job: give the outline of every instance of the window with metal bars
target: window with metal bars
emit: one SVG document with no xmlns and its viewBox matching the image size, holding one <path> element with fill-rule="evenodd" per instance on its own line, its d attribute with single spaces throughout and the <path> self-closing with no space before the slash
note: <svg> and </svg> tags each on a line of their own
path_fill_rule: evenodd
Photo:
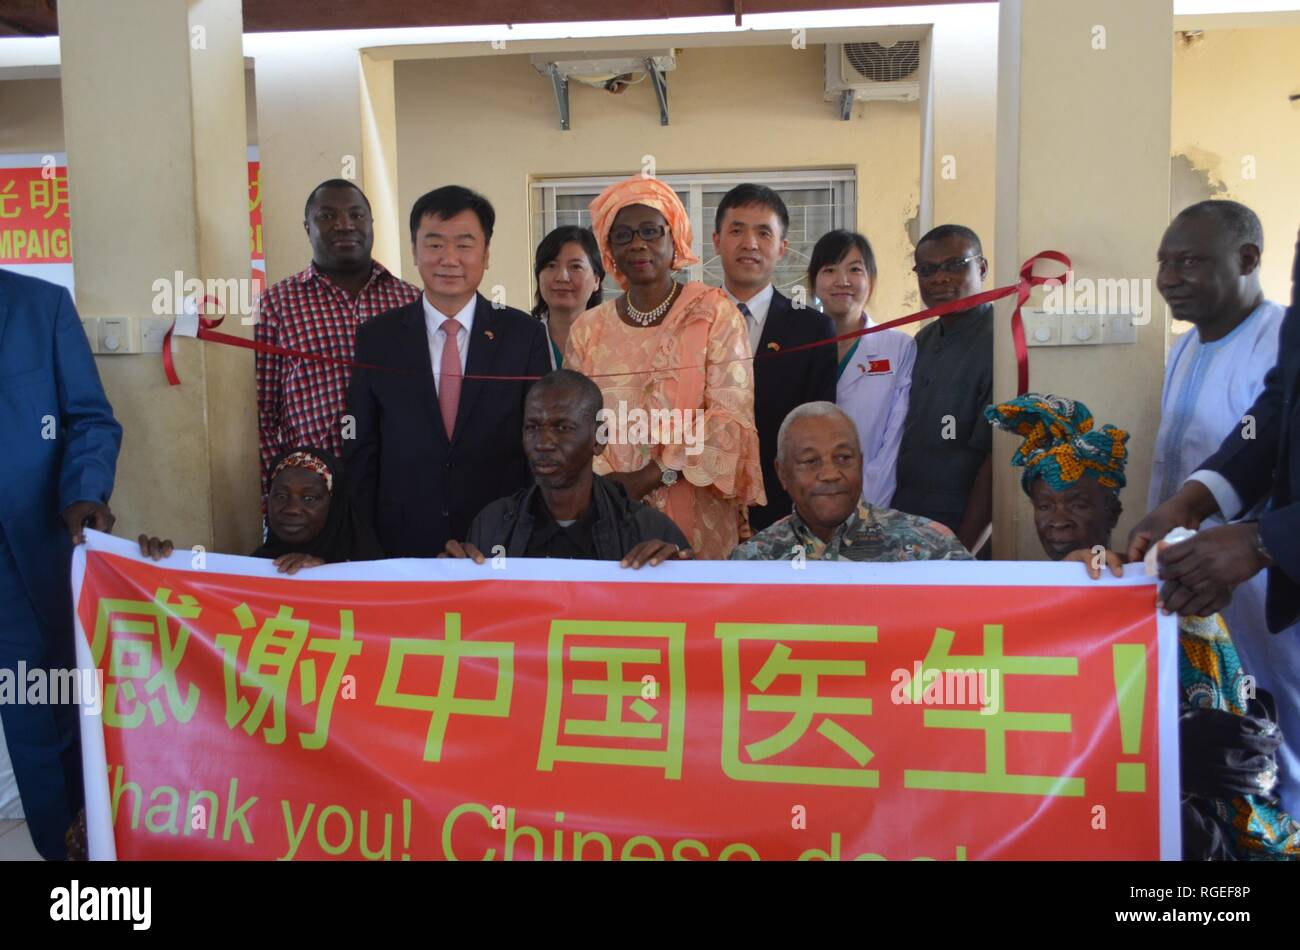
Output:
<svg viewBox="0 0 1300 950">
<path fill-rule="evenodd" d="M 777 264 L 773 284 L 786 293 L 804 277 L 813 246 L 822 235 L 835 228 L 853 228 L 856 224 L 856 186 L 854 170 L 836 169 L 795 171 L 658 176 L 674 189 L 690 217 L 693 234 L 693 252 L 702 262 L 675 276 L 682 280 L 701 280 L 711 286 L 721 286 L 724 274 L 711 240 L 717 206 L 725 194 L 736 185 L 746 182 L 766 185 L 780 194 L 790 213 L 787 256 Z M 554 228 L 566 225 L 592 227 L 588 205 L 604 188 L 620 178 L 591 178 L 535 179 L 531 187 L 533 248 Z M 605 288 L 608 295 L 622 292 L 611 275 L 606 277 Z"/>
</svg>

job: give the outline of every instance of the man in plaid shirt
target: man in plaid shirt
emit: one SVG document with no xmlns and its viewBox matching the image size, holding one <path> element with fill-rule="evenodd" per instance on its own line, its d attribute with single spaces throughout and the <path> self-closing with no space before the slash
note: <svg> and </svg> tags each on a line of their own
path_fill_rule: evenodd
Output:
<svg viewBox="0 0 1300 950">
<path fill-rule="evenodd" d="M 254 338 L 260 342 L 352 361 L 356 329 L 368 319 L 417 300 L 421 290 L 399 279 L 371 257 L 374 235 L 369 200 L 354 183 L 335 178 L 318 185 L 307 198 L 304 224 L 314 255 L 308 268 L 271 286 L 260 297 Z M 335 364 L 258 352 L 256 358 L 259 441 L 263 494 L 268 490 L 269 465 L 279 453 L 298 445 L 316 446 L 342 456 L 344 411 L 351 368 Z"/>
</svg>

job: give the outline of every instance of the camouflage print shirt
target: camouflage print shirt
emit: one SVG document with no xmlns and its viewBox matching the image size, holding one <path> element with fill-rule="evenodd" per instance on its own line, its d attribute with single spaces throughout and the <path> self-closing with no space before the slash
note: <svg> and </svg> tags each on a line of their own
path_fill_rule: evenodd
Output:
<svg viewBox="0 0 1300 950">
<path fill-rule="evenodd" d="M 973 560 L 972 556 L 947 527 L 937 522 L 891 509 L 872 506 L 862 500 L 854 512 L 835 531 L 829 543 L 821 541 L 809 528 L 796 511 L 773 524 L 733 550 L 730 560 L 793 560 L 801 549 L 806 559 L 866 562 L 889 562 L 919 560 Z"/>
</svg>

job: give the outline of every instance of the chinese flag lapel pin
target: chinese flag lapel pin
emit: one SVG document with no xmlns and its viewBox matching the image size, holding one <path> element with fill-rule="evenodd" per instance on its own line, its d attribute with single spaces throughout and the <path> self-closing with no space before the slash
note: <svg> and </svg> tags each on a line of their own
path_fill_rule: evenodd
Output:
<svg viewBox="0 0 1300 950">
<path fill-rule="evenodd" d="M 860 363 L 856 365 L 860 371 L 860 372 L 865 373 L 868 371 L 866 366 Z"/>
<path fill-rule="evenodd" d="M 767 349 L 774 351 L 779 351 L 780 347 L 779 343 L 772 341 L 767 344 Z"/>
<path fill-rule="evenodd" d="M 485 330 L 484 334 L 490 341 L 495 339 L 494 333 L 490 330 Z"/>
</svg>

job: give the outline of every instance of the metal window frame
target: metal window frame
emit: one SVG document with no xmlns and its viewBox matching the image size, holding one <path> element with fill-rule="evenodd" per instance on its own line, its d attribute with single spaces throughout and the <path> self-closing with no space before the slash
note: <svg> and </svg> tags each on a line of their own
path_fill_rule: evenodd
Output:
<svg viewBox="0 0 1300 950">
<path fill-rule="evenodd" d="M 715 172 L 691 174 L 664 174 L 656 177 L 675 190 L 686 193 L 693 234 L 692 253 L 703 262 L 705 234 L 713 231 L 703 220 L 703 192 L 732 188 L 743 181 L 761 184 L 778 190 L 785 188 L 829 187 L 831 194 L 831 228 L 856 229 L 856 171 L 850 167 L 756 172 Z M 578 177 L 537 177 L 530 180 L 529 230 L 533 237 L 532 248 L 536 247 L 558 215 L 557 197 L 563 195 L 595 195 L 614 182 L 621 180 L 621 176 L 582 176 Z M 703 279 L 703 263 L 688 268 L 687 277 L 692 280 Z"/>
</svg>

